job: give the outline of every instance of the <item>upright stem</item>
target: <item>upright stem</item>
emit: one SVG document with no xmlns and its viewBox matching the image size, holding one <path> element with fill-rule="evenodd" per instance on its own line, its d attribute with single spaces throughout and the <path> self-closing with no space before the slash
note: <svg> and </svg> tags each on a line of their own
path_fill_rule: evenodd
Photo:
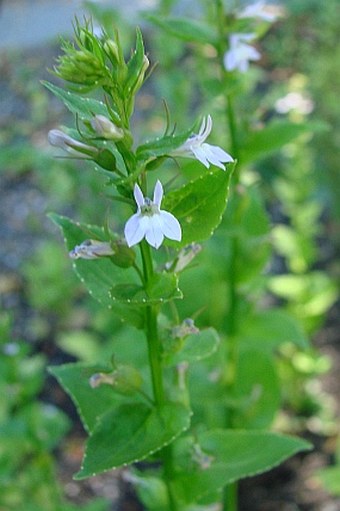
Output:
<svg viewBox="0 0 340 511">
<path fill-rule="evenodd" d="M 158 335 L 157 320 L 157 308 L 149 304 L 146 308 L 146 334 L 148 345 L 148 352 L 153 392 L 156 405 L 162 405 L 164 401 L 164 392 L 162 371 L 161 358 L 161 348 Z M 153 264 L 149 245 L 144 240 L 140 244 L 143 264 L 144 284 L 147 289 L 148 284 L 154 273 L 153 268 Z"/>
<path fill-rule="evenodd" d="M 238 240 L 235 235 L 231 241 L 231 250 L 230 265 L 228 269 L 229 303 L 227 332 L 228 336 L 228 350 L 226 387 L 227 392 L 231 391 L 235 381 L 235 377 L 237 360 L 237 318 L 238 300 L 236 267 L 238 256 Z M 222 0 L 215 0 L 216 4 L 216 25 L 219 37 L 218 53 L 221 81 L 227 91 L 229 84 L 229 75 L 224 66 L 224 56 L 226 49 L 226 43 L 228 34 L 226 28 L 224 7 Z M 234 108 L 234 99 L 231 92 L 227 92 L 226 97 L 226 105 L 225 109 L 226 121 L 228 126 L 231 145 L 231 151 L 234 158 L 239 160 L 239 155 L 238 132 Z M 223 499 L 223 511 L 237 511 L 237 495 L 238 487 L 237 483 L 232 483 L 225 488 Z M 239 166 L 238 164 L 233 176 L 233 185 L 232 193 L 237 194 L 236 186 L 239 180 Z M 233 427 L 233 419 L 231 410 L 228 410 L 226 416 L 226 427 L 229 428 Z M 235 221 L 238 215 L 236 211 L 236 216 Z"/>
<path fill-rule="evenodd" d="M 162 366 L 161 359 L 161 345 L 158 334 L 157 318 L 158 310 L 156 306 L 146 306 L 146 333 L 148 345 L 148 353 L 151 375 L 154 398 L 156 406 L 162 406 L 165 401 Z M 162 449 L 161 454 L 164 470 L 164 478 L 168 494 L 170 511 L 179 511 L 174 493 L 172 489 L 171 482 L 173 471 L 173 458 L 171 445 Z M 154 274 L 153 264 L 149 245 L 143 240 L 140 245 L 142 258 L 144 281 L 144 285 L 146 290 L 150 281 Z"/>
</svg>

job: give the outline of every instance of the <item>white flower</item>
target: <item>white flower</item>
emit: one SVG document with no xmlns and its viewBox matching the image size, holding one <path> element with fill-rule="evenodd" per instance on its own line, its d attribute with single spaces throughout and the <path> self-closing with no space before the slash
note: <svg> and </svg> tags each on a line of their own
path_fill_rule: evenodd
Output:
<svg viewBox="0 0 340 511">
<path fill-rule="evenodd" d="M 230 44 L 229 50 L 225 53 L 224 58 L 224 62 L 225 68 L 229 71 L 238 70 L 244 73 L 248 71 L 250 61 L 258 61 L 261 57 L 260 53 L 252 46 L 246 43 L 255 38 L 255 34 L 248 34 L 236 33 L 231 35 L 229 40 Z"/>
<path fill-rule="evenodd" d="M 91 146 L 85 144 L 74 139 L 62 131 L 57 129 L 49 130 L 48 136 L 48 140 L 51 145 L 58 147 L 73 155 L 75 155 L 78 157 L 83 157 L 92 156 L 98 153 L 97 149 Z"/>
<path fill-rule="evenodd" d="M 274 6 L 270 6 L 265 4 L 264 0 L 260 0 L 256 2 L 247 6 L 239 13 L 238 18 L 258 18 L 268 22 L 274 22 L 278 16 L 278 9 Z"/>
<path fill-rule="evenodd" d="M 75 246 L 73 250 L 69 252 L 69 256 L 73 259 L 80 259 L 78 258 L 87 259 L 96 259 L 100 257 L 109 256 L 115 254 L 110 244 L 111 243 L 94 240 L 89 239 L 84 241 L 79 245 Z"/>
<path fill-rule="evenodd" d="M 205 167 L 209 168 L 211 163 L 212 164 L 224 170 L 226 166 L 222 163 L 229 163 L 234 161 L 232 157 L 222 149 L 219 147 L 205 143 L 205 141 L 211 132 L 212 128 L 212 119 L 209 114 L 208 117 L 203 119 L 198 134 L 194 134 L 187 139 L 180 147 L 171 152 L 171 156 L 177 156 L 195 158 L 201 162 Z"/>
<path fill-rule="evenodd" d="M 130 247 L 140 242 L 144 237 L 149 244 L 158 250 L 164 239 L 164 236 L 173 240 L 180 241 L 182 236 L 181 227 L 177 219 L 170 213 L 160 209 L 163 193 L 163 187 L 158 179 L 154 191 L 153 201 L 144 196 L 138 184 L 135 184 L 134 191 L 134 197 L 138 207 L 137 211 L 126 223 L 124 231 L 127 244 Z"/>
</svg>

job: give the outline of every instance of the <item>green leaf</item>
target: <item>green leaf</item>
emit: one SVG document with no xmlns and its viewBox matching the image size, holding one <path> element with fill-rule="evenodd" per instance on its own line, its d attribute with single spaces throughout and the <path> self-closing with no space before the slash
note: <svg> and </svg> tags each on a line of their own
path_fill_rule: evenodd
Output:
<svg viewBox="0 0 340 511">
<path fill-rule="evenodd" d="M 139 161 L 143 161 L 148 160 L 152 158 L 158 158 L 169 154 L 183 144 L 193 132 L 191 128 L 185 132 L 177 135 L 169 135 L 149 141 L 142 145 L 138 147 L 136 154 Z"/>
<path fill-rule="evenodd" d="M 190 182 L 177 190 L 166 195 L 162 203 L 162 208 L 172 213 L 180 222 L 182 229 L 182 238 L 181 242 L 176 242 L 176 248 L 182 247 L 190 243 L 202 241 L 208 239 L 220 223 L 225 209 L 228 195 L 230 175 L 235 165 L 231 165 L 226 172 L 219 170 L 215 172 L 208 172 L 202 176 L 195 180 Z"/>
<path fill-rule="evenodd" d="M 199 462 L 194 465 L 192 461 L 193 439 L 181 447 L 180 457 L 185 457 L 189 460 L 174 482 L 174 488 L 178 497 L 186 503 L 192 503 L 221 489 L 226 485 L 243 478 L 251 476 L 267 471 L 276 466 L 291 456 L 298 452 L 311 449 L 311 444 L 299 438 L 263 431 L 215 430 L 198 434 L 197 440 L 204 464 Z"/>
<path fill-rule="evenodd" d="M 281 400 L 280 395 L 280 388 L 277 373 L 276 373 L 273 359 L 270 355 L 264 352 L 257 345 L 257 348 L 241 349 L 239 355 L 236 370 L 233 398 L 236 404 L 235 408 L 235 427 L 253 429 L 264 428 L 269 426 L 272 422 L 279 408 Z"/>
<path fill-rule="evenodd" d="M 256 314 L 248 316 L 245 321 L 241 326 L 240 335 L 241 341 L 249 347 L 255 345 L 264 350 L 273 350 L 282 344 L 289 342 L 294 344 L 301 349 L 307 349 L 309 346 L 309 342 L 303 330 L 301 325 L 294 317 L 284 310 L 278 309 L 273 309 L 265 311 L 257 312 Z"/>
<path fill-rule="evenodd" d="M 284 274 L 275 276 L 271 278 L 268 286 L 271 291 L 279 296 L 296 304 L 297 311 L 300 317 L 316 316 L 324 314 L 335 301 L 338 296 L 337 286 L 331 278 L 326 273 L 319 271 L 315 271 L 305 275 Z"/>
<path fill-rule="evenodd" d="M 325 489 L 330 493 L 336 496 L 340 497 L 340 466 L 338 463 L 337 465 L 326 467 L 317 472 L 316 476 L 321 482 Z"/>
<path fill-rule="evenodd" d="M 124 91 L 129 95 L 130 91 L 134 86 L 138 78 L 143 64 L 144 54 L 144 45 L 141 31 L 137 27 L 136 34 L 136 47 L 127 65 L 127 76 L 126 80 L 124 84 Z"/>
<path fill-rule="evenodd" d="M 89 432 L 94 428 L 98 417 L 120 402 L 121 398 L 113 391 L 111 387 L 107 385 L 103 385 L 93 388 L 89 385 L 89 380 L 91 376 L 99 371 L 103 370 L 103 368 L 93 364 L 75 363 L 69 363 L 59 366 L 49 367 L 48 371 L 57 379 L 60 384 L 69 395 L 74 403 L 80 416 L 85 429 Z"/>
<path fill-rule="evenodd" d="M 74 261 L 74 267 L 77 274 L 88 290 L 93 297 L 103 304 L 111 308 L 114 301 L 110 298 L 110 293 L 113 286 L 122 283 L 134 282 L 136 279 L 134 270 L 130 268 L 123 269 L 113 264 L 109 258 L 102 258 L 91 260 L 78 259 Z M 105 234 L 103 229 L 97 226 L 76 223 L 66 217 L 50 213 L 49 217 L 62 229 L 68 250 L 72 250 L 77 245 L 89 238 L 94 238 L 100 240 L 105 240 Z"/>
<path fill-rule="evenodd" d="M 162 303 L 175 299 L 181 299 L 183 296 L 178 287 L 178 279 L 176 275 L 164 272 L 160 274 L 155 274 L 149 282 L 147 292 L 142 286 L 131 284 L 123 284 L 114 286 L 110 291 L 110 296 L 112 300 L 127 304 L 144 306 Z"/>
<path fill-rule="evenodd" d="M 98 114 L 108 116 L 108 111 L 104 103 L 91 98 L 85 98 L 78 95 L 80 94 L 73 93 L 60 88 L 53 84 L 45 81 L 42 81 L 43 85 L 47 88 L 60 99 L 62 100 L 65 105 L 73 114 L 78 115 L 83 119 L 91 120 L 94 116 Z"/>
<path fill-rule="evenodd" d="M 171 35 L 185 41 L 194 42 L 215 44 L 216 40 L 216 32 L 207 24 L 197 20 L 187 18 L 175 17 L 171 17 L 147 16 L 147 20 L 158 26 Z"/>
<path fill-rule="evenodd" d="M 198 332 L 198 333 L 188 335 L 184 340 L 181 350 L 166 357 L 166 360 L 169 365 L 176 365 L 182 362 L 193 362 L 201 360 L 210 356 L 216 351 L 220 341 L 218 334 L 214 328 L 208 328 Z"/>
<path fill-rule="evenodd" d="M 311 131 L 311 127 L 309 123 L 295 123 L 287 121 L 273 121 L 264 128 L 258 131 L 252 132 L 249 136 L 242 150 L 240 159 L 243 164 L 268 155 L 279 150 L 285 145 L 295 140 L 301 134 Z"/>
<path fill-rule="evenodd" d="M 178 435 L 189 427 L 191 412 L 180 403 L 169 402 L 160 407 L 152 408 L 140 403 L 125 404 L 110 410 L 100 417 L 87 443 L 82 466 L 80 471 L 74 478 L 82 479 L 96 474 L 141 460 L 173 441 Z"/>
</svg>

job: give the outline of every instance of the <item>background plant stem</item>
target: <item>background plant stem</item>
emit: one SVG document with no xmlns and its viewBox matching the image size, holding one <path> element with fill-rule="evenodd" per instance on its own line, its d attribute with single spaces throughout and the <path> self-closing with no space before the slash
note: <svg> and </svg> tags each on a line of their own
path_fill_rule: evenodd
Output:
<svg viewBox="0 0 340 511">
<path fill-rule="evenodd" d="M 229 303 L 228 314 L 228 322 L 227 326 L 228 344 L 226 364 L 226 393 L 231 394 L 235 380 L 237 360 L 237 313 L 238 305 L 237 278 L 236 267 L 238 252 L 238 241 L 236 235 L 230 240 L 231 244 L 231 250 L 230 263 L 227 278 L 229 290 L 228 303 Z M 228 31 L 226 25 L 226 17 L 224 7 L 222 0 L 215 0 L 216 4 L 216 24 L 219 40 L 217 47 L 220 70 L 220 77 L 224 90 L 228 91 L 229 85 L 229 75 L 224 66 L 224 55 L 227 50 Z M 232 93 L 228 92 L 225 99 L 226 103 L 225 110 L 226 121 L 228 128 L 232 155 L 235 160 L 239 160 L 239 149 L 236 116 L 235 118 L 234 101 Z M 238 506 L 237 499 L 238 486 L 236 482 L 226 486 L 223 496 L 223 511 L 237 511 Z M 233 187 L 230 193 L 234 194 L 234 199 L 237 192 L 236 187 L 239 181 L 239 166 L 238 164 L 233 174 L 232 183 Z M 229 408 L 226 412 L 226 428 L 233 428 L 233 413 Z M 234 221 L 237 221 L 237 209 Z"/>
</svg>

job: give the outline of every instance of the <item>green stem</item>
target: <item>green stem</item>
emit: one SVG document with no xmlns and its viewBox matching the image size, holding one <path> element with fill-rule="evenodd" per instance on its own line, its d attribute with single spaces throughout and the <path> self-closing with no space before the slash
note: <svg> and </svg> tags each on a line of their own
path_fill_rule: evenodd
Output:
<svg viewBox="0 0 340 511">
<path fill-rule="evenodd" d="M 158 310 L 157 306 L 146 306 L 146 333 L 148 345 L 148 352 L 152 383 L 154 398 L 156 406 L 162 406 L 165 401 L 162 366 L 161 359 L 161 345 L 158 334 L 157 320 Z M 162 449 L 161 454 L 164 470 L 164 480 L 167 487 L 170 511 L 179 511 L 174 493 L 172 489 L 171 482 L 173 475 L 173 458 L 171 445 Z M 154 275 L 153 264 L 151 255 L 150 246 L 143 240 L 140 245 L 142 258 L 144 281 L 144 285 L 147 290 L 149 281 Z"/>
<path fill-rule="evenodd" d="M 227 331 L 228 337 L 228 345 L 226 367 L 226 392 L 231 393 L 235 380 L 238 348 L 237 343 L 237 311 L 238 307 L 237 276 L 236 272 L 238 255 L 238 240 L 236 236 L 231 241 L 231 250 L 230 265 L 228 269 L 229 303 Z M 224 55 L 227 48 L 226 43 L 228 34 L 225 21 L 226 20 L 224 8 L 222 0 L 215 0 L 216 10 L 216 25 L 219 37 L 219 42 L 217 46 L 221 81 L 225 90 L 228 91 L 230 74 L 224 67 Z M 231 145 L 231 153 L 234 158 L 239 160 L 238 129 L 235 114 L 233 93 L 227 92 L 226 97 L 226 106 L 225 110 L 226 120 L 228 126 Z M 237 483 L 235 482 L 225 487 L 222 504 L 224 511 L 237 511 Z M 233 428 L 233 414 L 231 409 L 226 410 L 226 428 Z M 239 181 L 239 166 L 238 164 L 233 176 L 233 193 L 237 193 L 236 186 Z"/>
<path fill-rule="evenodd" d="M 225 489 L 223 497 L 223 508 L 224 510 L 233 511 L 237 511 L 238 507 L 238 487 L 237 482 L 228 485 Z"/>
<path fill-rule="evenodd" d="M 157 320 L 157 307 L 150 305 L 146 307 L 146 334 L 148 345 L 148 352 L 153 392 L 156 404 L 157 405 L 162 405 L 164 401 L 164 394 L 162 370 L 161 359 L 161 348 L 158 335 Z M 153 268 L 153 264 L 149 245 L 144 240 L 140 243 L 143 264 L 144 284 L 146 289 L 154 273 Z"/>
</svg>

